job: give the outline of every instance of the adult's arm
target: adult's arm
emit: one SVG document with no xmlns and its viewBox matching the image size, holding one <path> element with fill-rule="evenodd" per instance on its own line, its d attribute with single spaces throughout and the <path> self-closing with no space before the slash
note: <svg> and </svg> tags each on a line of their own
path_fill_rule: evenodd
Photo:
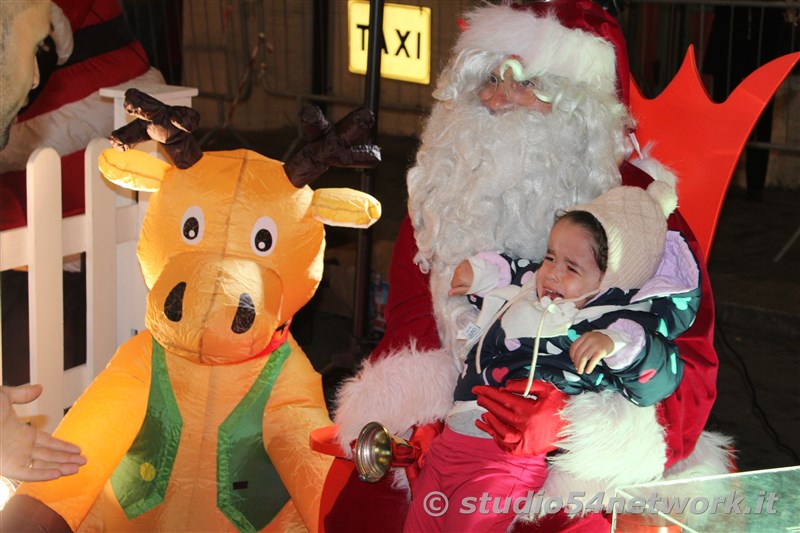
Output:
<svg viewBox="0 0 800 533">
<path fill-rule="evenodd" d="M 386 325 L 384 336 L 360 369 L 355 379 L 345 382 L 337 393 L 335 419 L 339 426 L 341 442 L 351 443 L 365 422 L 379 420 L 393 431 L 411 427 L 426 416 L 425 412 L 433 402 L 445 407 L 451 402 L 455 379 L 449 386 L 434 386 L 428 379 L 437 376 L 432 367 L 444 369 L 449 358 L 441 350 L 433 310 L 428 276 L 422 273 L 413 260 L 417 250 L 410 219 L 406 216 L 402 222 L 395 244 L 389 271 L 389 292 L 384 314 Z M 401 532 L 409 504 L 407 491 L 393 487 L 394 476 L 390 475 L 373 484 L 360 481 L 351 464 L 343 467 L 344 459 L 337 459 L 333 462 L 338 472 L 350 472 L 349 477 L 335 493 L 334 502 L 322 518 L 326 532 L 333 533 L 363 531 Z M 437 393 L 440 398 L 430 401 L 429 395 Z M 409 350 L 412 342 L 416 344 L 416 350 Z M 406 389 L 407 385 L 415 390 Z"/>
<path fill-rule="evenodd" d="M 334 418 L 339 430 L 336 438 L 347 448 L 354 441 L 365 424 L 371 421 L 379 421 L 394 434 L 403 434 L 414 427 L 442 419 L 450 409 L 458 371 L 451 354 L 442 351 L 434 317 L 428 277 L 412 262 L 417 250 L 410 221 L 407 217 L 403 220 L 395 246 L 389 272 L 389 294 L 385 310 L 386 330 L 381 342 L 358 370 L 357 374 L 343 383 L 337 392 Z"/>
</svg>

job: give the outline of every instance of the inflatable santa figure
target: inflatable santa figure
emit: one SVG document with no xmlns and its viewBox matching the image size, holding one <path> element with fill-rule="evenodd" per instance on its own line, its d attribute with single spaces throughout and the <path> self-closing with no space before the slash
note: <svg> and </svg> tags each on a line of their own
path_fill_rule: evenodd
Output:
<svg viewBox="0 0 800 533">
<path fill-rule="evenodd" d="M 629 113 L 629 70 L 623 34 L 613 17 L 590 0 L 558 0 L 521 5 L 484 5 L 467 14 L 450 60 L 440 76 L 434 95 L 437 101 L 425 127 L 415 165 L 408 173 L 409 215 L 402 225 L 391 263 L 386 335 L 357 374 L 339 390 L 335 412 L 340 442 L 346 449 L 366 423 L 379 420 L 391 433 L 406 436 L 423 433 L 433 422 L 445 420 L 453 405 L 453 390 L 466 353 L 465 340 L 477 313 L 465 298 L 448 296 L 453 269 L 465 258 L 481 251 L 500 251 L 521 258 L 543 258 L 554 213 L 560 208 L 584 203 L 618 184 L 646 186 L 653 180 L 676 180 L 658 161 L 635 156 L 635 120 Z M 614 487 L 669 478 L 726 472 L 730 467 L 727 438 L 702 431 L 716 395 L 717 357 L 712 344 L 714 307 L 703 259 L 690 230 L 677 211 L 669 220 L 669 228 L 681 234 L 699 260 L 702 302 L 694 325 L 676 341 L 686 368 L 677 392 L 653 407 L 637 407 L 615 392 L 571 395 L 565 404 L 525 398 L 508 390 L 492 389 L 478 394 L 478 405 L 487 408 L 482 425 L 501 448 L 512 454 L 551 452 L 543 497 L 567 499 L 583 492 L 586 505 L 571 517 L 564 511 L 544 516 L 520 516 L 514 527 L 527 531 L 609 531 L 609 522 L 597 502 L 614 496 Z M 404 470 L 398 469 L 378 484 L 363 483 L 353 475 L 324 521 L 326 531 L 401 531 L 410 493 Z"/>
<path fill-rule="evenodd" d="M 114 127 L 113 100 L 99 96 L 99 89 L 127 83 L 135 87 L 164 84 L 162 73 L 151 66 L 147 54 L 129 26 L 120 3 L 106 0 L 54 0 L 51 9 L 53 49 L 43 46 L 38 55 L 42 81 L 29 97 L 29 104 L 21 113 L 12 128 L 9 143 L 0 153 L 0 231 L 25 225 L 25 167 L 30 156 L 36 148 L 47 146 L 55 149 L 61 157 L 62 185 L 62 209 L 64 217 L 84 213 L 84 155 L 86 147 L 92 139 L 106 136 Z"/>
</svg>

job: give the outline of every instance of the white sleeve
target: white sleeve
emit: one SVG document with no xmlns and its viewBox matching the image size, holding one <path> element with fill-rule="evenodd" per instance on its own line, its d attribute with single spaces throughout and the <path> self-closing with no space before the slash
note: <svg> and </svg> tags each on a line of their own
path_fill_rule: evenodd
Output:
<svg viewBox="0 0 800 533">
<path fill-rule="evenodd" d="M 501 281 L 504 277 L 501 271 L 503 265 L 507 265 L 503 259 L 497 254 L 485 252 L 467 258 L 473 270 L 473 280 L 467 294 L 476 294 L 483 297 L 488 291 L 498 287 Z M 511 267 L 506 267 L 509 271 Z"/>
</svg>

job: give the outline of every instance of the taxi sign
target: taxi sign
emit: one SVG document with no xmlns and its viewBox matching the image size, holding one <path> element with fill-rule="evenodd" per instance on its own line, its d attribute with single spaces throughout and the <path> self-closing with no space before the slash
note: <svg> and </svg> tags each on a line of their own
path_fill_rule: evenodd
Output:
<svg viewBox="0 0 800 533">
<path fill-rule="evenodd" d="M 431 9 L 426 7 L 392 4 L 384 4 L 381 66 L 382 77 L 415 83 L 430 84 L 430 31 Z M 370 2 L 365 0 L 349 0 L 348 9 L 349 72 L 366 75 L 368 52 Z"/>
</svg>

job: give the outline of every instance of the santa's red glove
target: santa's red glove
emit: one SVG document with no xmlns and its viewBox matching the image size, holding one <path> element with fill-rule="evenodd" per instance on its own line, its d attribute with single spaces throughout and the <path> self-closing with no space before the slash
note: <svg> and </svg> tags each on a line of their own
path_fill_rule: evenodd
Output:
<svg viewBox="0 0 800 533">
<path fill-rule="evenodd" d="M 478 405 L 488 410 L 476 422 L 477 427 L 491 435 L 497 444 L 508 453 L 516 455 L 540 455 L 556 449 L 558 436 L 565 423 L 559 414 L 568 396 L 547 382 L 534 381 L 530 392 L 536 399 L 522 396 L 526 387 L 527 379 L 510 380 L 504 387 L 475 386 L 472 390 L 477 396 Z"/>
<path fill-rule="evenodd" d="M 395 458 L 395 462 L 399 464 L 405 464 L 405 470 L 409 483 L 409 488 L 413 491 L 413 487 L 424 463 L 426 455 L 434 438 L 442 432 L 444 425 L 442 421 L 435 422 L 416 427 L 408 441 L 413 448 L 413 460 L 410 464 L 401 457 Z"/>
</svg>

